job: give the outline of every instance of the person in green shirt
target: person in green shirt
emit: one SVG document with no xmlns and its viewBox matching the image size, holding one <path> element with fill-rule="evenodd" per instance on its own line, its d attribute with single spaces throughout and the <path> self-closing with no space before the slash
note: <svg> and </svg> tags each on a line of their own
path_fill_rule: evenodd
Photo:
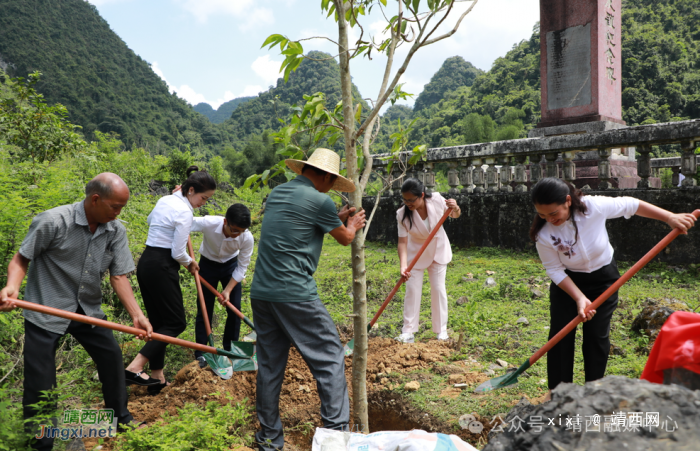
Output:
<svg viewBox="0 0 700 451">
<path fill-rule="evenodd" d="M 279 399 L 291 343 L 295 346 L 303 357 L 316 381 L 321 404 L 321 416 L 325 428 L 344 430 L 349 426 L 349 401 L 345 372 L 343 347 L 333 321 L 319 297 L 313 275 L 317 267 L 323 243 L 324 236 L 327 232 L 342 245 L 348 245 L 366 222 L 364 209 L 352 216 L 356 209 L 345 206 L 338 213 L 333 201 L 326 193 L 332 189 L 350 193 L 356 189 L 351 181 L 339 175 L 340 157 L 328 149 L 318 148 L 307 161 L 286 160 L 286 165 L 300 176 L 272 190 L 266 204 L 253 280 L 250 291 L 251 303 L 257 335 L 257 357 L 258 361 L 256 409 L 261 428 L 256 434 L 256 441 L 260 451 L 282 450 L 284 443 L 283 430 L 279 412 Z"/>
</svg>

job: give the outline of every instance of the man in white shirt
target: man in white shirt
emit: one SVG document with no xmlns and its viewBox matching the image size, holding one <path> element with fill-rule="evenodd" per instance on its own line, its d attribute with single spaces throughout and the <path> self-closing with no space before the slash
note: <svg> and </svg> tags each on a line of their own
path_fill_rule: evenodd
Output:
<svg viewBox="0 0 700 451">
<path fill-rule="evenodd" d="M 247 230 L 251 222 L 250 210 L 244 204 L 234 204 L 229 207 L 225 217 L 217 216 L 194 217 L 191 232 L 203 232 L 203 241 L 200 250 L 199 275 L 217 289 L 220 282 L 224 288 L 222 294 L 226 301 L 230 301 L 237 309 L 241 310 L 241 282 L 244 278 L 253 253 L 254 241 L 252 233 Z M 240 318 L 228 309 L 228 313 L 223 338 L 223 349 L 230 350 L 230 341 L 238 341 L 240 332 Z M 195 327 L 196 343 L 207 344 L 207 336 L 200 305 L 196 304 L 198 309 Z M 208 317 L 212 319 L 215 295 L 208 290 L 203 291 Z M 201 351 L 196 350 L 195 355 L 201 368 L 207 365 Z"/>
</svg>

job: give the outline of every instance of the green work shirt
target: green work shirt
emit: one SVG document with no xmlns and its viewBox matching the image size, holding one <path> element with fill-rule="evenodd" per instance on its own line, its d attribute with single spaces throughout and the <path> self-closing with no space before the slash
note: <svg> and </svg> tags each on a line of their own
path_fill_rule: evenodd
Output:
<svg viewBox="0 0 700 451">
<path fill-rule="evenodd" d="M 266 204 L 253 280 L 250 293 L 251 299 L 275 302 L 305 302 L 319 299 L 316 283 L 313 277 L 317 267 L 325 234 L 343 224 L 337 216 L 335 204 L 329 196 L 316 190 L 312 181 L 300 174 L 294 180 L 276 187 L 269 195 Z"/>
</svg>

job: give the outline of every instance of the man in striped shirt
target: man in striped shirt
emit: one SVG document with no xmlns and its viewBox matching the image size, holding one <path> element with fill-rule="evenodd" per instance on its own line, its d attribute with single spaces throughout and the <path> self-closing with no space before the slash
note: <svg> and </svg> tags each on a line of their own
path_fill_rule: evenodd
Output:
<svg viewBox="0 0 700 451">
<path fill-rule="evenodd" d="M 101 173 L 86 185 L 86 199 L 74 204 L 61 206 L 42 212 L 34 218 L 18 252 L 13 257 L 8 267 L 7 286 L 0 291 L 0 311 L 10 311 L 16 306 L 7 298 L 16 298 L 26 275 L 25 300 L 47 306 L 103 319 L 101 281 L 109 269 L 111 286 L 133 320 L 134 327 L 146 330 L 150 336 L 152 327 L 135 300 L 131 285 L 126 275 L 134 270 L 134 263 L 129 249 L 125 226 L 115 220 L 129 200 L 129 189 L 120 177 L 111 173 Z M 103 391 L 106 409 L 113 409 L 119 425 L 133 423 L 133 418 L 127 408 L 127 397 L 122 353 L 111 330 L 32 311 L 25 311 L 24 382 L 23 406 L 25 419 L 35 417 L 37 412 L 32 405 L 42 400 L 42 391 L 56 388 L 55 352 L 60 338 L 68 332 L 83 346 L 96 364 Z M 51 450 L 53 439 L 44 437 L 32 445 L 35 449 Z M 39 426 L 33 422 L 27 422 L 27 432 L 34 434 Z"/>
</svg>

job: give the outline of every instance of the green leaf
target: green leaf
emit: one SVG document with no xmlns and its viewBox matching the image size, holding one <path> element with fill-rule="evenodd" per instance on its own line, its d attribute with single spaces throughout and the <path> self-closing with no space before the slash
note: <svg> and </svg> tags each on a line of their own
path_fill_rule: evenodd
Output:
<svg viewBox="0 0 700 451">
<path fill-rule="evenodd" d="M 362 105 L 359 103 L 358 102 L 356 109 L 355 116 L 355 120 L 358 122 L 360 122 L 362 110 Z"/>
<path fill-rule="evenodd" d="M 272 34 L 265 40 L 261 47 L 262 48 L 268 45 L 270 49 L 279 43 L 283 41 L 286 41 L 286 39 L 283 35 L 277 34 Z"/>
<path fill-rule="evenodd" d="M 247 178 L 244 184 L 244 188 L 250 188 L 253 183 L 257 181 L 260 177 L 261 176 L 257 174 L 253 174 Z"/>
</svg>

